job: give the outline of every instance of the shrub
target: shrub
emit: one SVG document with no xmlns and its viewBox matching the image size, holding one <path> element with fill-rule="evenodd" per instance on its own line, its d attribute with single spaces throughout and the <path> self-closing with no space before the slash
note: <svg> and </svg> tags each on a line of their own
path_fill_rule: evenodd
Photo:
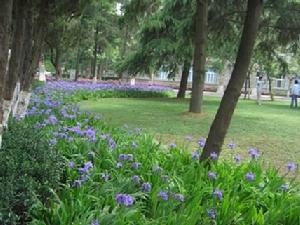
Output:
<svg viewBox="0 0 300 225">
<path fill-rule="evenodd" d="M 55 148 L 50 147 L 45 135 L 41 130 L 37 130 L 29 124 L 21 121 L 12 121 L 9 125 L 9 129 L 4 133 L 3 140 L 3 145 L 0 151 L 0 224 L 23 224 L 30 219 L 28 216 L 29 209 L 33 206 L 36 201 L 36 197 L 46 202 L 50 195 L 49 188 L 57 188 L 63 172 L 62 159 Z"/>
</svg>

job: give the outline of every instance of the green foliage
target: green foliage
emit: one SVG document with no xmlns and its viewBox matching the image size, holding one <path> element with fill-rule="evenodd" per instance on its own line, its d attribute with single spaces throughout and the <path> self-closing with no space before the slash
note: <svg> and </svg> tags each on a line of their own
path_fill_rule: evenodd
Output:
<svg viewBox="0 0 300 225">
<path fill-rule="evenodd" d="M 50 147 L 46 136 L 47 134 L 36 129 L 31 124 L 20 121 L 11 121 L 9 125 L 9 130 L 4 133 L 3 140 L 3 145 L 0 151 L 0 223 L 4 225 L 17 224 L 24 224 L 30 220 L 28 213 L 31 208 L 36 202 L 38 197 L 43 202 L 47 202 L 50 195 L 50 188 L 58 189 L 62 176 L 62 169 L 63 162 L 55 147 Z"/>
<path fill-rule="evenodd" d="M 91 1 L 80 1 L 74 5 L 74 13 L 70 16 L 63 14 L 56 14 L 52 20 L 47 31 L 45 58 L 55 67 L 57 63 L 62 67 L 69 69 L 81 68 L 83 70 L 87 70 L 90 66 L 90 62 L 93 58 L 93 53 L 96 44 L 96 56 L 97 60 L 96 64 L 102 64 L 108 67 L 112 64 L 111 60 L 112 60 L 116 50 L 115 45 L 117 44 L 115 40 L 118 33 L 117 20 L 118 18 L 115 11 L 115 1 L 105 0 L 107 1 L 89 0 Z M 67 5 L 66 0 L 57 5 L 57 11 L 61 10 Z M 95 38 L 96 29 L 98 31 Z M 106 70 L 111 68 L 105 68 Z"/>
<path fill-rule="evenodd" d="M 50 60 L 46 59 L 48 60 L 45 60 L 45 67 L 46 71 L 53 73 L 55 73 L 55 69 Z"/>
<path fill-rule="evenodd" d="M 53 197 L 48 204 L 35 204 L 31 214 L 34 219 L 31 224 L 57 225 L 64 224 L 90 224 L 96 219 L 102 224 L 150 224 L 154 225 L 165 224 L 218 224 L 222 225 L 239 224 L 299 224 L 300 199 L 298 195 L 299 191 L 299 184 L 293 180 L 288 181 L 283 177 L 279 176 L 276 169 L 263 170 L 260 159 L 244 159 L 237 164 L 232 161 L 222 162 L 211 161 L 211 168 L 206 167 L 204 163 L 200 163 L 198 159 L 201 150 L 199 146 L 192 154 L 188 149 L 189 141 L 183 146 L 174 146 L 166 147 L 154 141 L 153 137 L 142 133 L 137 129 L 133 130 L 126 127 L 120 128 L 113 128 L 104 123 L 98 115 L 78 112 L 77 108 L 67 102 L 56 103 L 61 97 L 59 92 L 49 94 L 47 89 L 39 91 L 39 97 L 35 96 L 30 112 L 23 122 L 34 125 L 44 123 L 42 128 L 49 138 L 56 138 L 56 147 L 59 151 L 69 162 L 66 177 L 67 181 L 64 189 L 58 192 L 53 192 Z M 116 194 L 128 194 L 134 198 L 133 204 L 127 207 L 117 202 Z M 149 182 L 153 188 L 148 192 L 144 192 L 141 186 L 143 182 Z M 56 119 L 53 123 L 45 123 L 50 117 L 47 113 L 48 108 Z M 216 211 L 216 219 L 210 219 L 208 212 L 211 208 Z M 159 196 L 163 190 L 169 198 L 164 200 Z M 247 180 L 246 175 L 250 172 L 254 174 L 253 180 Z M 218 189 L 222 192 L 222 196 L 216 197 L 213 193 Z M 209 171 L 216 173 L 216 179 L 208 176 Z M 140 180 L 135 182 L 131 179 L 135 175 L 139 176 Z M 140 163 L 138 167 L 133 167 L 134 162 Z M 234 150 L 229 150 L 232 157 L 234 156 Z M 118 162 L 123 164 L 119 167 L 116 166 Z M 122 154 L 128 155 L 126 159 Z M 289 186 L 284 186 L 288 182 Z"/>
<path fill-rule="evenodd" d="M 148 91 L 136 90 L 132 89 L 130 90 L 100 90 L 94 91 L 80 90 L 75 92 L 74 94 L 66 96 L 66 99 L 73 102 L 79 102 L 83 100 L 96 100 L 102 98 L 160 98 L 173 96 L 171 91 Z"/>
<path fill-rule="evenodd" d="M 41 87 L 45 85 L 45 82 L 37 80 L 34 80 L 32 84 L 32 88 L 33 90 L 39 87 Z"/>
</svg>

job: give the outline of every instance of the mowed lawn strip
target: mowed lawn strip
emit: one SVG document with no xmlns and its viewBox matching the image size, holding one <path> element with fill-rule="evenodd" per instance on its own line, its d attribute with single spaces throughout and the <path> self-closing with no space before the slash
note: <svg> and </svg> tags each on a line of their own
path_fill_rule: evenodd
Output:
<svg viewBox="0 0 300 225">
<path fill-rule="evenodd" d="M 174 142 L 178 144 L 188 144 L 191 151 L 197 147 L 196 143 L 199 138 L 207 136 L 212 121 L 219 105 L 220 99 L 216 97 L 205 97 L 204 102 L 203 114 L 191 114 L 187 112 L 189 99 L 181 100 L 167 98 L 145 99 L 103 98 L 96 101 L 84 101 L 80 103 L 81 110 L 100 113 L 109 124 L 120 127 L 126 124 L 130 127 L 134 128 L 136 127 L 143 128 L 145 132 L 152 134 L 160 141 L 167 145 Z M 264 155 L 264 160 L 274 163 L 278 166 L 283 166 L 288 160 L 300 162 L 300 109 L 290 109 L 287 101 L 264 102 L 261 106 L 256 105 L 254 101 L 240 100 L 234 115 L 225 144 L 233 141 L 238 145 L 237 152 L 246 155 L 249 148 L 252 147 L 258 148 Z M 184 138 L 189 135 L 194 137 L 193 143 L 188 143 Z M 229 151 L 224 151 L 223 156 L 228 157 L 234 154 Z"/>
</svg>

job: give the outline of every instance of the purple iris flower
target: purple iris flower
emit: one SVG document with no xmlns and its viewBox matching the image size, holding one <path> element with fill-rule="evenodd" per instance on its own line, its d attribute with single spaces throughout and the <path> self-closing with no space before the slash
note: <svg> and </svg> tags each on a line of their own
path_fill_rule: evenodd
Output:
<svg viewBox="0 0 300 225">
<path fill-rule="evenodd" d="M 75 167 L 75 163 L 72 161 L 71 160 L 68 164 L 68 167 L 72 169 Z"/>
<path fill-rule="evenodd" d="M 134 198 L 132 196 L 125 194 L 117 194 L 115 198 L 117 203 L 121 205 L 129 206 L 133 205 L 134 201 Z"/>
<path fill-rule="evenodd" d="M 297 165 L 293 162 L 288 162 L 287 164 L 287 168 L 289 172 L 295 171 L 297 169 Z"/>
<path fill-rule="evenodd" d="M 250 148 L 252 149 L 249 149 L 248 153 L 251 157 L 252 159 L 256 159 L 260 156 L 260 152 L 256 149 L 254 148 Z"/>
<path fill-rule="evenodd" d="M 219 189 L 215 189 L 213 193 L 213 196 L 219 200 L 222 200 L 223 198 L 223 192 Z"/>
<path fill-rule="evenodd" d="M 116 167 L 118 169 L 122 168 L 123 166 L 124 165 L 120 162 L 117 162 Z"/>
<path fill-rule="evenodd" d="M 78 169 L 79 173 L 83 174 L 87 174 L 89 171 L 93 166 L 92 162 L 90 161 L 89 161 L 85 163 L 83 167 Z"/>
<path fill-rule="evenodd" d="M 91 223 L 91 225 L 100 225 L 99 221 L 97 220 L 93 220 Z"/>
<path fill-rule="evenodd" d="M 96 139 L 96 132 L 91 128 L 89 128 L 84 132 L 85 134 L 90 140 L 95 141 Z"/>
<path fill-rule="evenodd" d="M 180 194 L 175 194 L 174 197 L 175 200 L 182 202 L 184 202 L 185 198 L 184 195 Z"/>
<path fill-rule="evenodd" d="M 110 149 L 114 150 L 117 146 L 116 142 L 111 138 L 110 139 L 109 137 L 108 142 Z"/>
<path fill-rule="evenodd" d="M 110 178 L 109 174 L 103 173 L 100 175 L 103 181 L 104 180 L 106 183 Z"/>
<path fill-rule="evenodd" d="M 135 176 L 132 176 L 131 180 L 133 181 L 131 182 L 138 183 L 140 182 L 140 177 L 138 175 L 133 175 Z"/>
<path fill-rule="evenodd" d="M 56 145 L 57 144 L 57 140 L 54 138 L 52 139 L 48 142 L 52 145 Z"/>
<path fill-rule="evenodd" d="M 73 187 L 78 188 L 82 185 L 82 181 L 78 179 L 73 182 Z"/>
<path fill-rule="evenodd" d="M 175 143 L 171 143 L 169 146 L 171 149 L 176 148 L 176 144 Z"/>
<path fill-rule="evenodd" d="M 245 178 L 249 181 L 254 181 L 255 179 L 255 174 L 251 172 L 248 172 L 245 176 Z"/>
<path fill-rule="evenodd" d="M 231 141 L 231 142 L 227 144 L 229 145 L 227 145 L 229 149 L 234 150 L 232 149 L 236 148 L 236 144 L 235 143 Z"/>
<path fill-rule="evenodd" d="M 48 124 L 52 125 L 56 125 L 58 121 L 56 117 L 54 115 L 50 115 L 47 121 Z"/>
<path fill-rule="evenodd" d="M 63 139 L 67 139 L 68 137 L 69 136 L 65 133 L 58 133 L 57 136 L 58 138 Z"/>
<path fill-rule="evenodd" d="M 200 158 L 200 154 L 197 152 L 192 152 L 192 159 L 195 160 L 199 160 Z"/>
<path fill-rule="evenodd" d="M 207 210 L 208 217 L 214 220 L 215 218 L 216 220 L 217 213 L 215 209 L 211 209 Z"/>
<path fill-rule="evenodd" d="M 141 187 L 141 190 L 144 192 L 150 192 L 152 188 L 151 184 L 147 182 L 145 183 L 143 183 Z"/>
<path fill-rule="evenodd" d="M 218 157 L 217 153 L 213 152 L 210 154 L 210 158 L 213 160 L 217 160 L 218 158 Z"/>
<path fill-rule="evenodd" d="M 103 141 L 104 140 L 107 138 L 107 135 L 103 134 L 101 134 L 100 137 Z"/>
<path fill-rule="evenodd" d="M 241 159 L 241 155 L 238 154 L 234 156 L 234 161 L 235 159 L 236 163 L 240 163 L 240 162 L 242 158 Z"/>
<path fill-rule="evenodd" d="M 131 154 L 127 154 L 127 160 L 129 161 L 133 161 L 133 155 Z"/>
<path fill-rule="evenodd" d="M 198 142 L 199 146 L 199 147 L 203 148 L 205 146 L 206 140 L 207 139 L 201 138 L 200 138 Z"/>
<path fill-rule="evenodd" d="M 158 194 L 158 198 L 159 196 L 162 200 L 167 201 L 168 201 L 169 197 L 167 193 L 163 191 L 160 191 Z"/>
<path fill-rule="evenodd" d="M 120 161 L 124 161 L 127 160 L 127 155 L 125 154 L 120 154 L 118 158 Z"/>
<path fill-rule="evenodd" d="M 75 133 L 80 136 L 84 135 L 84 133 L 81 129 L 79 125 L 76 126 L 68 129 L 70 130 L 68 131 L 71 131 Z"/>
<path fill-rule="evenodd" d="M 133 164 L 132 162 L 132 168 L 135 169 L 139 169 L 139 168 L 141 165 L 142 164 L 138 162 L 134 162 Z"/>
<path fill-rule="evenodd" d="M 217 177 L 216 173 L 212 172 L 208 172 L 208 177 L 212 180 L 216 180 L 217 178 Z"/>
</svg>

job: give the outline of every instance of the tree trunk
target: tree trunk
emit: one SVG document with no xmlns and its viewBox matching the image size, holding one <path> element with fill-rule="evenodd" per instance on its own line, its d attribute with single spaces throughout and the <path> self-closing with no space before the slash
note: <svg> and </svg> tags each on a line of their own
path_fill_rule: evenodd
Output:
<svg viewBox="0 0 300 225">
<path fill-rule="evenodd" d="M 195 41 L 194 56 L 193 74 L 192 93 L 192 98 L 191 96 L 189 111 L 195 113 L 201 113 L 202 109 L 204 82 L 205 71 L 206 55 L 207 31 L 208 9 L 208 0 L 197 0 L 195 23 L 196 28 L 195 31 L 195 38 L 194 43 Z"/>
<path fill-rule="evenodd" d="M 8 120 L 15 103 L 16 103 L 19 93 L 19 85 L 16 85 L 18 78 L 20 69 L 23 61 L 22 58 L 24 31 L 24 11 L 25 13 L 24 5 L 24 1 L 18 0 L 13 3 L 15 19 L 14 17 L 12 44 L 11 55 L 9 63 L 8 76 L 6 76 L 5 85 L 4 95 L 3 110 L 3 126 L 6 127 L 8 122 Z"/>
<path fill-rule="evenodd" d="M 179 90 L 177 94 L 177 98 L 179 99 L 181 98 L 185 98 L 185 93 L 187 89 L 187 86 L 189 74 L 190 66 L 190 62 L 186 61 L 185 60 L 183 67 L 181 79 L 180 84 Z"/>
<path fill-rule="evenodd" d="M 124 31 L 124 35 L 123 44 L 121 51 L 121 57 L 123 61 L 125 58 L 126 53 L 127 49 L 127 43 L 128 39 L 129 31 L 128 25 L 125 25 Z M 122 80 L 124 76 L 124 72 L 120 72 L 118 75 L 120 81 L 122 81 Z"/>
<path fill-rule="evenodd" d="M 75 77 L 74 81 L 77 81 L 79 77 L 79 71 L 80 57 L 80 46 L 78 45 L 77 53 L 76 58 L 75 73 Z"/>
<path fill-rule="evenodd" d="M 24 7 L 23 0 L 18 0 L 14 2 L 14 10 L 17 16 L 16 15 L 14 26 L 14 31 L 12 41 L 11 58 L 10 56 L 9 67 L 8 76 L 6 77 L 6 81 L 4 95 L 4 99 L 9 101 L 12 100 L 14 91 L 18 77 L 19 69 L 22 62 L 21 60 L 24 34 Z"/>
<path fill-rule="evenodd" d="M 30 66 L 31 64 L 31 59 L 33 44 L 33 21 L 32 10 L 29 5 L 27 9 L 27 15 L 25 19 L 25 25 L 24 44 L 23 54 L 24 59 L 23 60 L 23 64 L 20 71 L 20 75 L 21 91 L 25 88 L 23 88 L 28 75 Z"/>
<path fill-rule="evenodd" d="M 96 69 L 97 61 L 98 45 L 98 39 L 99 27 L 97 23 L 94 34 L 94 48 L 93 57 L 92 68 L 92 72 L 93 80 L 96 81 L 97 79 Z"/>
<path fill-rule="evenodd" d="M 38 66 L 46 33 L 46 31 L 48 26 L 49 14 L 49 0 L 44 0 L 40 2 L 42 3 L 39 7 L 39 14 L 36 20 L 36 23 L 34 27 L 33 44 L 31 55 L 31 62 L 29 67 L 28 74 L 26 74 L 26 78 L 23 83 L 22 90 L 26 91 L 30 91 L 32 82 L 36 73 L 36 70 Z"/>
<path fill-rule="evenodd" d="M 247 76 L 245 80 L 245 84 L 244 95 L 244 100 L 246 100 L 248 94 L 248 101 L 250 98 L 250 82 L 252 70 L 254 66 L 254 64 L 253 62 L 250 66 L 250 68 L 248 70 Z"/>
<path fill-rule="evenodd" d="M 58 80 L 62 78 L 61 60 L 61 50 L 59 46 L 56 47 L 55 63 L 56 79 Z"/>
<path fill-rule="evenodd" d="M 32 8 L 30 4 L 28 5 L 26 4 L 25 28 L 23 50 L 23 62 L 20 69 L 19 80 L 20 78 L 20 92 L 16 103 L 13 109 L 13 114 L 17 117 L 21 116 L 23 112 L 23 108 L 25 108 L 26 102 L 26 98 L 29 94 L 28 92 L 24 91 L 24 86 L 26 79 L 28 79 L 29 70 L 31 63 L 31 59 L 33 43 L 33 15 Z"/>
<path fill-rule="evenodd" d="M 3 115 L 3 97 L 5 85 L 5 81 L 7 74 L 7 67 L 9 52 L 9 41 L 11 34 L 10 30 L 12 13 L 13 1 L 11 0 L 0 0 L 0 54 L 0 149 L 1 147 L 2 141 L 3 125 L 2 127 Z"/>
<path fill-rule="evenodd" d="M 30 54 L 26 60 L 25 58 L 25 71 L 23 71 L 23 77 L 21 81 L 21 86 L 20 99 L 17 107 L 16 114 L 17 117 L 22 117 L 24 116 L 28 106 L 31 94 L 31 87 L 34 76 L 36 72 L 41 54 L 44 38 L 45 40 L 46 31 L 48 26 L 49 14 L 49 0 L 42 0 L 39 8 L 39 12 L 34 29 L 32 37 L 34 38 L 29 41 L 32 43 L 31 49 L 26 49 Z"/>
<path fill-rule="evenodd" d="M 205 160 L 209 158 L 211 153 L 215 152 L 218 156 L 220 154 L 222 146 L 224 142 L 225 136 L 229 127 L 231 119 L 235 109 L 236 105 L 241 94 L 241 90 L 243 86 L 244 81 L 246 77 L 249 66 L 259 24 L 260 16 L 262 9 L 263 4 L 261 0 L 248 0 L 248 5 L 246 19 L 245 19 L 243 31 L 234 69 L 227 87 L 214 120 L 211 126 L 205 146 L 202 154 L 199 160 Z"/>
<path fill-rule="evenodd" d="M 250 84 L 249 86 L 250 80 L 250 76 L 251 70 L 249 70 L 247 74 L 247 76 L 245 80 L 244 87 L 244 100 L 246 100 L 248 94 L 248 96 L 251 95 L 247 92 L 249 92 Z"/>
<path fill-rule="evenodd" d="M 274 101 L 274 96 L 272 88 L 272 80 L 270 76 L 268 75 L 267 74 L 268 84 L 270 99 L 272 101 Z"/>
<path fill-rule="evenodd" d="M 82 40 L 81 39 L 82 35 L 82 31 L 81 27 L 83 26 L 83 21 L 84 21 L 83 17 L 81 17 L 79 31 L 79 37 L 77 41 L 77 51 L 76 58 L 75 73 L 75 77 L 74 81 L 77 81 L 79 77 L 80 71 L 80 65 L 81 49 L 81 44 Z"/>
<path fill-rule="evenodd" d="M 97 67 L 97 78 L 98 80 L 102 80 L 103 66 L 104 65 L 100 62 Z"/>
</svg>

